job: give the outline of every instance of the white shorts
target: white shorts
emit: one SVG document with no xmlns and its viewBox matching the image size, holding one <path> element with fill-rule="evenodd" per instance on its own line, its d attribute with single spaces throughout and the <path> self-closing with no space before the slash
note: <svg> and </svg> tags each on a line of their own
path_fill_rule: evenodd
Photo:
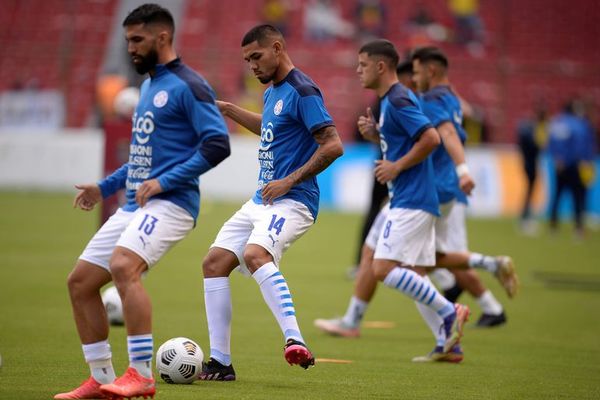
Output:
<svg viewBox="0 0 600 400">
<path fill-rule="evenodd" d="M 185 237 L 194 228 L 194 219 L 187 211 L 171 202 L 165 200 L 158 199 L 149 201 L 144 208 L 139 208 L 133 212 L 126 212 L 120 208 L 107 220 L 90 241 L 79 258 L 83 260 L 109 270 L 109 263 L 116 245 L 129 249 L 138 255 L 147 263 L 149 268 L 155 264 L 172 246 Z"/>
<path fill-rule="evenodd" d="M 274 260 L 274 264 L 278 267 L 283 253 L 290 245 L 304 234 L 314 222 L 314 218 L 307 207 L 302 203 L 289 199 L 284 199 L 276 202 L 272 205 L 257 204 L 251 199 L 244 204 L 222 227 L 211 247 L 219 247 L 230 251 L 235 254 L 240 265 L 240 273 L 249 274 L 243 258 L 244 250 L 248 244 L 255 244 L 261 246 L 271 254 Z"/>
<path fill-rule="evenodd" d="M 380 233 L 375 250 L 374 259 L 384 259 L 397 261 L 405 265 L 414 266 L 435 266 L 435 233 L 434 226 L 436 217 L 430 213 L 420 210 L 401 208 L 391 208 L 385 220 Z"/>
<path fill-rule="evenodd" d="M 386 220 L 390 209 L 390 204 L 391 203 L 387 202 L 377 215 L 373 223 L 365 240 L 364 244 L 368 246 L 370 249 L 375 250 L 379 236 Z"/>
<path fill-rule="evenodd" d="M 441 217 L 438 218 L 435 224 L 436 246 L 436 251 L 440 253 L 459 252 L 464 252 L 468 251 L 466 228 L 466 205 L 454 200 L 440 205 Z"/>
</svg>

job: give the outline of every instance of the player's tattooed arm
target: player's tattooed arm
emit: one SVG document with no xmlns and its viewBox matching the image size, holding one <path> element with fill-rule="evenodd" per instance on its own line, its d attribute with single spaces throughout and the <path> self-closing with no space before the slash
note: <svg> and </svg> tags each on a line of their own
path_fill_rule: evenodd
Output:
<svg viewBox="0 0 600 400">
<path fill-rule="evenodd" d="M 262 190 L 263 204 L 272 204 L 273 200 L 287 193 L 295 185 L 317 175 L 329 166 L 332 162 L 343 154 L 343 146 L 336 129 L 334 126 L 326 126 L 316 131 L 313 135 L 319 147 L 308 161 L 302 166 L 283 179 L 271 181 Z"/>
</svg>

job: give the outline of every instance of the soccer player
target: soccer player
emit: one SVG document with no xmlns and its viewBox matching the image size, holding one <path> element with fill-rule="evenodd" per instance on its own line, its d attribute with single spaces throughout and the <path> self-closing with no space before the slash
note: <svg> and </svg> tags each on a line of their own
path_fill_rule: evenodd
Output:
<svg viewBox="0 0 600 400">
<path fill-rule="evenodd" d="M 82 345 L 84 356 L 91 370 L 91 377 L 73 391 L 56 395 L 54 399 L 114 398 L 155 395 L 155 382 L 152 373 L 153 341 L 151 327 L 151 302 L 141 282 L 141 275 L 155 265 L 166 252 L 192 230 L 199 212 L 199 176 L 214 167 L 231 153 L 226 125 L 215 103 L 213 90 L 202 77 L 181 62 L 173 47 L 174 22 L 171 13 L 165 8 L 152 4 L 145 4 L 132 11 L 123 22 L 130 58 L 137 72 L 151 76 L 142 83 L 140 99 L 132 119 L 132 133 L 129 161 L 113 173 L 96 184 L 76 185 L 79 190 L 73 205 L 89 212 L 101 201 L 125 187 L 127 202 L 104 224 L 87 245 L 68 278 L 68 285 L 75 321 Z M 112 280 L 115 284 L 122 300 L 130 364 L 124 375 L 115 379 L 108 336 L 109 325 L 99 289 Z"/>
<path fill-rule="evenodd" d="M 493 257 L 467 252 L 464 204 L 466 198 L 463 193 L 468 193 L 473 189 L 474 184 L 465 166 L 461 138 L 464 133 L 460 125 L 460 105 L 458 99 L 451 91 L 446 73 L 448 62 L 442 52 L 434 48 L 422 48 L 413 54 L 415 85 L 424 93 L 422 104 L 426 114 L 437 128 L 442 140 L 443 146 L 438 147 L 432 155 L 437 193 L 441 201 L 442 216 L 436 221 L 436 266 L 452 269 L 477 299 L 485 312 L 477 324 L 484 326 L 502 323 L 503 314 L 501 306 L 484 286 L 474 270 L 465 268 L 483 268 L 495 274 L 503 285 L 511 297 L 515 294 L 518 284 L 510 257 Z M 364 260 L 360 262 L 362 270 L 356 283 L 354 293 L 345 316 L 340 319 L 325 320 L 319 319 L 314 322 L 316 326 L 328 333 L 348 337 L 359 337 L 359 325 L 368 304 L 374 295 L 376 283 L 370 267 L 374 250 L 388 210 L 384 208 L 378 217 L 363 247 Z M 462 361 L 462 355 L 457 347 L 451 354 L 444 354 L 435 350 L 427 356 L 415 358 L 415 361 Z M 438 336 L 441 321 L 419 303 L 418 308 L 430 325 L 434 335 Z M 443 341 L 443 337 L 438 337 L 438 343 Z M 499 314 L 494 313 L 499 307 Z M 455 165 L 460 166 L 455 171 Z"/>
<path fill-rule="evenodd" d="M 435 241 L 434 224 L 439 212 L 439 206 L 430 154 L 440 145 L 440 136 L 422 111 L 418 100 L 411 91 L 399 83 L 396 74 L 398 55 L 392 43 L 386 40 L 375 40 L 364 45 L 359 51 L 357 72 L 363 87 L 374 90 L 381 99 L 381 111 L 378 125 L 371 114 L 359 118 L 358 125 L 361 132 L 367 139 L 380 143 L 384 159 L 376 161 L 375 173 L 378 180 L 388 185 L 390 200 L 389 210 L 382 225 L 373 256 L 372 276 L 394 290 L 399 291 L 421 304 L 431 313 L 439 317 L 443 323 L 438 327 L 443 341 L 437 343 L 442 354 L 454 351 L 463 333 L 462 328 L 469 314 L 468 307 L 448 302 L 426 278 L 426 270 L 435 265 Z M 375 285 L 371 285 L 370 290 L 374 291 Z M 360 271 L 359 279 L 365 272 Z"/>
<path fill-rule="evenodd" d="M 343 154 L 343 147 L 332 120 L 325 107 L 319 88 L 306 74 L 295 68 L 286 50 L 286 43 L 281 33 L 271 25 L 259 25 L 247 32 L 241 42 L 243 58 L 261 83 L 273 83 L 264 93 L 264 106 L 262 115 L 251 112 L 231 103 L 218 102 L 221 112 L 260 137 L 258 152 L 259 171 L 257 192 L 222 227 L 203 262 L 205 302 L 210 342 L 210 360 L 204 364 L 200 380 L 235 380 L 235 372 L 232 365 L 230 347 L 231 307 L 229 275 L 239 265 L 241 270 L 250 273 L 259 286 L 264 299 L 279 324 L 285 340 L 284 355 L 288 363 L 307 368 L 314 364 L 314 358 L 304 341 L 296 319 L 294 305 L 288 284 L 279 269 L 282 253 L 314 223 L 318 212 L 319 192 L 315 176 Z"/>
</svg>

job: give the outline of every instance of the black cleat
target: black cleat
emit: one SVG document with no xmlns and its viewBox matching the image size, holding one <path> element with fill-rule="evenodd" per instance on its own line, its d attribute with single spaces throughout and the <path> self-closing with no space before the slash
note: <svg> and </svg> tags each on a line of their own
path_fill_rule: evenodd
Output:
<svg viewBox="0 0 600 400">
<path fill-rule="evenodd" d="M 455 284 L 454 286 L 446 290 L 444 290 L 443 294 L 446 299 L 450 302 L 455 303 L 461 294 L 462 294 L 463 290 L 458 284 Z"/>
<path fill-rule="evenodd" d="M 475 325 L 478 327 L 493 327 L 505 324 L 507 320 L 503 311 L 501 314 L 495 315 L 487 314 L 483 313 Z"/>
<path fill-rule="evenodd" d="M 234 369 L 232 365 L 226 366 L 211 357 L 208 362 L 202 362 L 202 370 L 198 378 L 200 380 L 230 381 L 234 381 L 236 378 Z"/>
<path fill-rule="evenodd" d="M 292 339 L 288 339 L 284 347 L 284 355 L 287 362 L 291 365 L 298 365 L 305 369 L 307 369 L 315 364 L 315 360 L 312 354 L 305 344 L 299 341 Z"/>
</svg>

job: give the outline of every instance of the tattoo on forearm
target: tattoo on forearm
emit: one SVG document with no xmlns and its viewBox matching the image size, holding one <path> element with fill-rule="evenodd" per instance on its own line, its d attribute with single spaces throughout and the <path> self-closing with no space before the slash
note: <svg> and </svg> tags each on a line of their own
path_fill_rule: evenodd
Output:
<svg viewBox="0 0 600 400">
<path fill-rule="evenodd" d="M 329 142 L 335 141 L 339 141 L 338 133 L 334 126 L 328 126 L 321 129 L 314 134 L 314 137 L 319 146 L 317 150 L 309 160 L 301 167 L 289 175 L 295 184 L 302 182 L 315 176 L 329 166 L 339 155 L 328 151 L 325 145 Z"/>
</svg>

